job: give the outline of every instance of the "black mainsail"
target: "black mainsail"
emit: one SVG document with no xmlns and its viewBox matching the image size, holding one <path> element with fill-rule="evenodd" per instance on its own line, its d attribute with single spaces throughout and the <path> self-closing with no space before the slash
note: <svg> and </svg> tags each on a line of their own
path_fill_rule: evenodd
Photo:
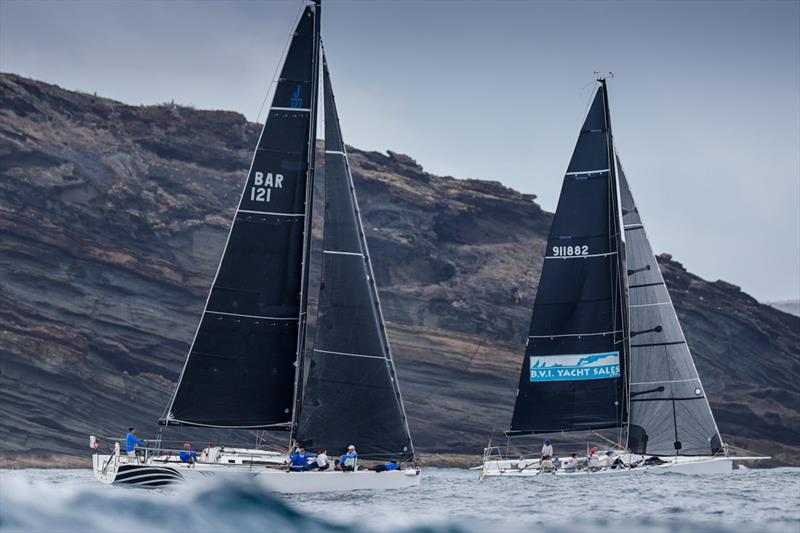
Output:
<svg viewBox="0 0 800 533">
<path fill-rule="evenodd" d="M 623 170 L 618 164 L 628 267 L 630 314 L 630 421 L 627 447 L 633 452 L 654 455 L 712 455 L 722 452 L 720 435 L 658 264 L 651 247 Z"/>
<path fill-rule="evenodd" d="M 413 457 L 413 449 L 377 293 L 372 267 L 341 131 L 328 69 L 323 55 L 325 134 L 325 215 L 319 300 L 313 345 L 295 439 L 299 444 L 314 449 L 342 450 L 352 443 L 357 444 L 360 456 L 372 459 L 408 459 Z"/>
<path fill-rule="evenodd" d="M 585 120 L 564 179 L 558 204 L 551 229 L 530 325 L 529 336 L 509 435 L 581 431 L 623 427 L 626 415 L 625 378 L 627 313 L 625 286 L 624 246 L 620 217 L 613 150 L 605 83 L 601 82 Z"/>
<path fill-rule="evenodd" d="M 309 5 L 304 9 L 291 40 L 269 112 L 256 149 L 247 180 L 206 305 L 175 392 L 162 419 L 162 424 L 264 429 L 288 426 L 292 418 L 297 345 L 302 343 L 304 261 L 310 205 L 307 196 L 313 176 L 313 141 L 315 137 L 319 59 L 319 5 Z"/>
</svg>

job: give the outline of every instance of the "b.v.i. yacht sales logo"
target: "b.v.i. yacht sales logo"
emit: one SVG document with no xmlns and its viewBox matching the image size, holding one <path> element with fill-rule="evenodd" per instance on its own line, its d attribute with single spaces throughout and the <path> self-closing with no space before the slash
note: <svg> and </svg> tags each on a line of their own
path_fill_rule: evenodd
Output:
<svg viewBox="0 0 800 533">
<path fill-rule="evenodd" d="M 530 382 L 560 381 L 616 378 L 620 376 L 619 352 L 610 352 L 593 354 L 530 356 Z"/>
</svg>

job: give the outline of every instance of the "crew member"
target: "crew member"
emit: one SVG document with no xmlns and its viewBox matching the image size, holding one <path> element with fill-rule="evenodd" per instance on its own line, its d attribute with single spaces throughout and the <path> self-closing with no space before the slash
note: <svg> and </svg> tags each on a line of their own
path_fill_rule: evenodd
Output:
<svg viewBox="0 0 800 533">
<path fill-rule="evenodd" d="M 308 469 L 308 460 L 303 449 L 299 447 L 296 447 L 290 456 L 290 471 L 304 471 Z"/>
<path fill-rule="evenodd" d="M 137 429 L 133 427 L 129 427 L 128 432 L 126 436 L 126 453 L 129 458 L 136 458 L 136 446 L 147 446 L 144 442 L 138 439 L 135 434 Z"/>
<path fill-rule="evenodd" d="M 354 471 L 356 468 L 358 454 L 357 453 L 354 445 L 350 445 L 347 449 L 347 453 L 341 456 L 339 460 L 338 465 L 339 469 L 345 471 Z"/>
<path fill-rule="evenodd" d="M 575 472 L 578 466 L 578 462 L 577 453 L 572 453 L 570 457 L 567 458 L 564 468 L 565 472 Z"/>
<path fill-rule="evenodd" d="M 329 462 L 326 449 L 322 449 L 317 452 L 316 457 L 313 461 L 308 464 L 308 469 L 316 469 L 322 471 L 326 471 L 329 467 Z"/>
<path fill-rule="evenodd" d="M 598 457 L 596 448 L 592 448 L 589 457 L 588 463 L 588 467 L 590 471 L 596 471 L 602 468 Z"/>
<path fill-rule="evenodd" d="M 541 452 L 541 457 L 544 458 L 548 458 L 552 457 L 553 453 L 553 449 L 549 440 L 550 439 L 546 439 L 544 442 Z"/>
<path fill-rule="evenodd" d="M 197 463 L 198 459 L 196 453 L 192 448 L 190 442 L 185 442 L 183 446 L 183 450 L 179 453 L 179 457 L 182 462 L 187 463 L 191 465 Z"/>
</svg>

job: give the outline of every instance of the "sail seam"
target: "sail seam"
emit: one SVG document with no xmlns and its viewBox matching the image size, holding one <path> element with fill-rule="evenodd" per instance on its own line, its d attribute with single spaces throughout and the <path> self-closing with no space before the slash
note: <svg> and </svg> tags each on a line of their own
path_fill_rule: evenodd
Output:
<svg viewBox="0 0 800 533">
<path fill-rule="evenodd" d="M 237 212 L 238 213 L 259 214 L 281 216 L 294 217 L 304 217 L 306 213 L 285 213 L 264 211 L 260 211 L 239 209 Z"/>
<path fill-rule="evenodd" d="M 608 172 L 611 170 L 608 168 L 604 169 L 602 169 L 592 170 L 582 171 L 568 172 L 564 175 L 569 176 L 591 174 Z"/>
<path fill-rule="evenodd" d="M 699 377 L 695 378 L 680 380 L 664 380 L 660 381 L 640 382 L 632 382 L 631 385 L 647 385 L 665 383 L 677 383 L 688 382 L 699 381 Z"/>
<path fill-rule="evenodd" d="M 330 150 L 326 150 L 325 153 L 328 154 L 341 155 L 345 157 L 347 157 L 347 155 L 346 153 L 342 151 Z"/>
<path fill-rule="evenodd" d="M 654 306 L 668 305 L 672 303 L 668 301 L 666 302 L 661 302 L 644 304 L 640 304 L 630 305 L 631 308 L 647 307 Z"/>
<path fill-rule="evenodd" d="M 626 230 L 632 230 L 639 229 L 643 229 L 643 224 L 632 224 L 628 225 L 625 225 L 624 228 Z"/>
<path fill-rule="evenodd" d="M 305 112 L 309 112 L 312 110 L 309 108 L 301 108 L 279 107 L 271 107 L 270 110 L 281 111 L 294 111 Z"/>
<path fill-rule="evenodd" d="M 361 257 L 365 256 L 362 253 L 358 252 L 347 252 L 343 251 L 327 250 L 323 250 L 324 255 L 325 254 L 344 255 L 357 256 Z"/>
<path fill-rule="evenodd" d="M 218 425 L 184 421 L 176 418 L 167 418 L 162 420 L 168 425 L 183 425 L 191 427 L 225 428 L 230 429 L 279 429 L 288 427 L 291 422 L 285 422 L 272 424 L 250 425 L 245 426 L 235 425 Z M 172 422 L 176 422 L 179 424 L 169 424 Z"/>
<path fill-rule="evenodd" d="M 618 254 L 616 251 L 614 252 L 610 252 L 598 254 L 575 255 L 571 256 L 546 256 L 545 259 L 582 259 L 594 257 L 604 257 Z"/>
<path fill-rule="evenodd" d="M 700 400 L 705 399 L 705 395 L 699 395 L 701 396 L 689 397 L 673 397 L 653 398 L 631 399 L 630 402 L 642 402 L 663 401 L 667 402 L 676 401 L 681 401 Z"/>
<path fill-rule="evenodd" d="M 663 281 L 659 282 L 655 282 L 643 284 L 631 285 L 629 287 L 630 289 L 635 288 L 640 288 L 653 286 L 664 285 Z"/>
<path fill-rule="evenodd" d="M 606 335 L 610 334 L 621 333 L 623 330 L 615 330 L 617 331 L 612 331 L 592 333 L 563 334 L 555 335 L 540 335 L 530 336 L 527 338 L 546 338 L 569 337 L 580 337 L 587 336 Z"/>
<path fill-rule="evenodd" d="M 685 340 L 681 341 L 677 341 L 657 343 L 639 344 L 632 344 L 631 347 L 634 348 L 650 347 L 675 345 L 686 344 Z"/>
<path fill-rule="evenodd" d="M 300 319 L 296 317 L 278 317 L 264 316 L 241 314 L 206 310 L 205 313 L 209 313 L 214 314 L 230 316 L 250 318 L 257 319 L 274 320 L 295 321 Z"/>
<path fill-rule="evenodd" d="M 370 358 L 377 359 L 386 360 L 386 358 L 381 356 L 358 354 L 343 352 L 325 350 L 317 349 L 315 347 L 314 351 L 317 352 L 329 354 L 346 356 L 353 357 Z"/>
</svg>

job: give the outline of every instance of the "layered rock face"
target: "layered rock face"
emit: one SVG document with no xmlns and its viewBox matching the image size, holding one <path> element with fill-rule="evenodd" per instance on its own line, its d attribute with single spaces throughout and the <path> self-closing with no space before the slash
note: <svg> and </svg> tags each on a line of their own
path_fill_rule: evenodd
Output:
<svg viewBox="0 0 800 533">
<path fill-rule="evenodd" d="M 0 455 L 6 457 L 85 454 L 87 434 L 118 435 L 130 424 L 151 435 L 178 378 L 217 264 L 260 127 L 234 112 L 196 110 L 172 105 L 135 107 L 8 74 L 0 76 L 0 433 Z M 533 299 L 552 215 L 544 211 L 528 196 L 496 183 L 430 175 L 408 156 L 350 150 L 350 158 L 403 393 L 417 447 L 423 451 L 473 453 L 509 424 Z M 796 463 L 800 445 L 800 319 L 759 303 L 727 282 L 707 282 L 691 274 L 666 255 L 660 261 L 721 430 L 728 440 Z"/>
</svg>

